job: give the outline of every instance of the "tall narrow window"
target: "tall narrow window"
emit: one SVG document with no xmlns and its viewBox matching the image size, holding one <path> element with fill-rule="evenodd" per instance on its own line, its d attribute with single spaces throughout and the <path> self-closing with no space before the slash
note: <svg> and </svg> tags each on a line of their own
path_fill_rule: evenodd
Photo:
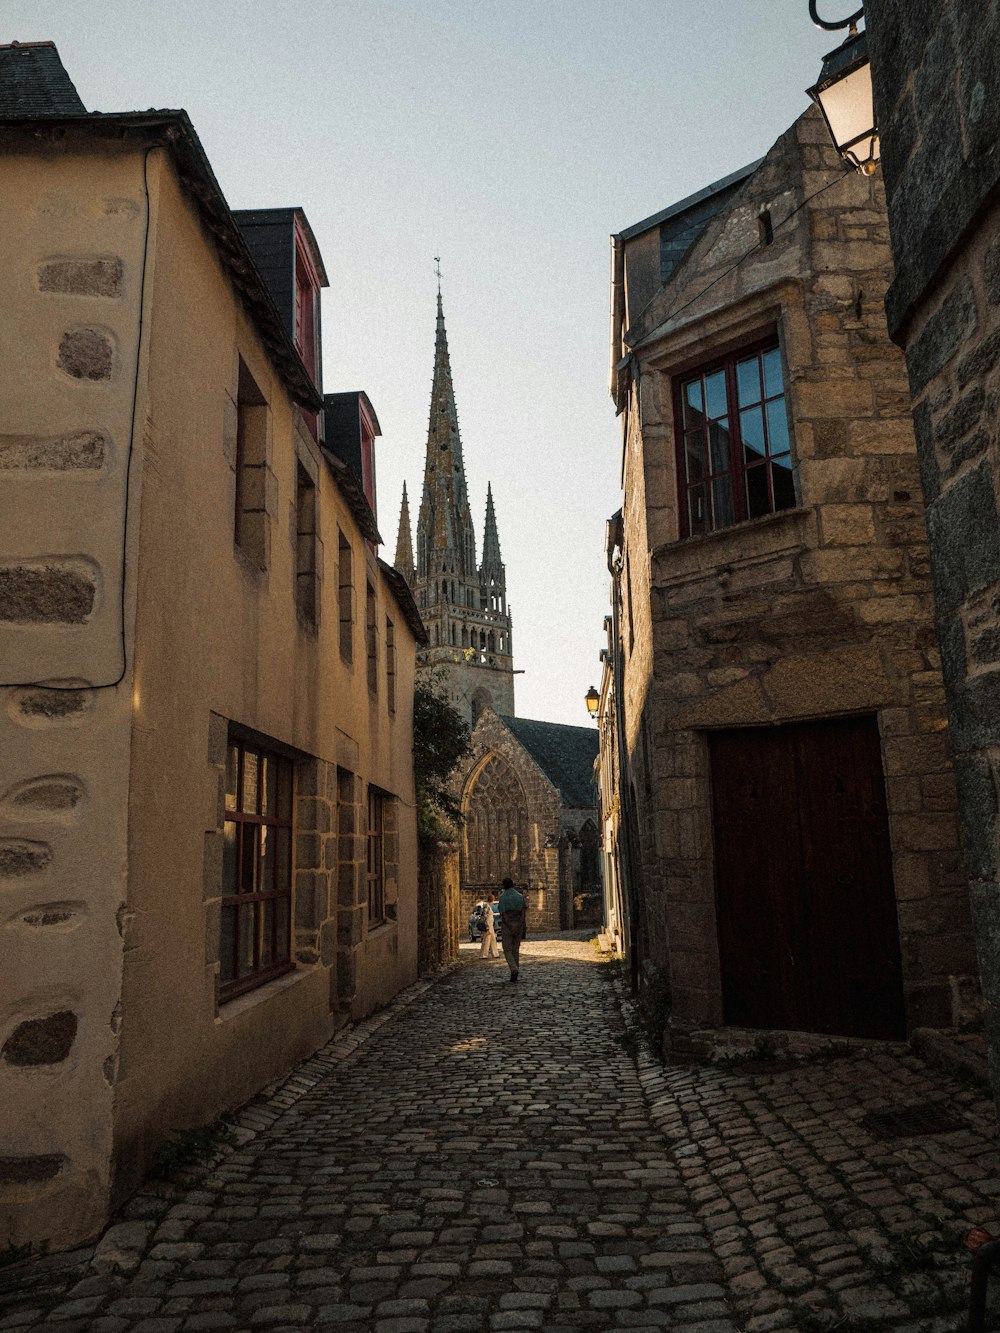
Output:
<svg viewBox="0 0 1000 1333">
<path fill-rule="evenodd" d="M 772 342 L 723 358 L 699 372 L 676 381 L 676 412 L 682 536 L 693 536 L 795 506 L 791 448 L 779 347 Z"/>
<path fill-rule="evenodd" d="M 300 462 L 296 462 L 296 604 L 300 617 L 311 624 L 316 624 L 317 615 L 316 508 L 316 487 Z"/>
<path fill-rule="evenodd" d="M 369 691 L 373 694 L 377 694 L 378 674 L 378 652 L 375 590 L 369 581 L 366 585 L 366 637 L 367 681 Z"/>
<path fill-rule="evenodd" d="M 394 714 L 396 710 L 396 655 L 394 623 L 391 618 L 386 617 L 385 627 L 386 649 L 387 708 L 390 714 Z"/>
<path fill-rule="evenodd" d="M 292 793 L 292 761 L 253 744 L 230 738 L 227 752 L 220 948 L 220 1000 L 229 999 L 290 969 Z"/>
<path fill-rule="evenodd" d="M 240 357 L 236 407 L 237 411 L 236 434 L 234 542 L 252 562 L 265 569 L 267 563 L 267 476 L 266 463 L 267 403 L 244 362 Z"/>
<path fill-rule="evenodd" d="M 385 919 L 384 811 L 385 799 L 382 793 L 373 787 L 369 787 L 368 794 L 367 880 L 369 925 L 380 925 Z"/>
<path fill-rule="evenodd" d="M 353 552 L 350 544 L 342 532 L 338 528 L 338 575 L 340 655 L 347 664 L 353 662 L 354 585 L 353 578 Z"/>
</svg>

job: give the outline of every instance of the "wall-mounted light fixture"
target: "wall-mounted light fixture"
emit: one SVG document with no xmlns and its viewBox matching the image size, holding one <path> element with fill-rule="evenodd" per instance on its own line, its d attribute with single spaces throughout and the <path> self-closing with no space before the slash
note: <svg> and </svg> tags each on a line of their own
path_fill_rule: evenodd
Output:
<svg viewBox="0 0 1000 1333">
<path fill-rule="evenodd" d="M 591 717 L 596 718 L 599 710 L 600 697 L 596 688 L 592 685 L 585 696 L 585 701 L 588 712 Z"/>
<path fill-rule="evenodd" d="M 863 6 L 849 17 L 837 22 L 824 21 L 817 13 L 817 0 L 809 0 L 809 12 L 814 23 L 825 30 L 848 28 L 850 32 L 842 45 L 825 56 L 818 81 L 808 92 L 820 108 L 835 146 L 847 162 L 864 175 L 869 176 L 875 172 L 880 156 L 879 135 L 874 116 L 871 73 L 867 50 L 866 33 L 857 31 L 857 23 L 864 15 Z"/>
</svg>

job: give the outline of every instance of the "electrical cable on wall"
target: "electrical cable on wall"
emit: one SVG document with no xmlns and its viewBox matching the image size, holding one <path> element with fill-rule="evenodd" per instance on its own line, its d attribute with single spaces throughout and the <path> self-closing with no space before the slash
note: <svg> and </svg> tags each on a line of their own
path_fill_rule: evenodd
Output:
<svg viewBox="0 0 1000 1333">
<path fill-rule="evenodd" d="M 120 584 L 120 629 L 121 669 L 116 678 L 100 684 L 64 685 L 35 681 L 0 682 L 0 688 L 28 688 L 62 692 L 116 688 L 125 677 L 127 665 L 126 627 L 127 542 L 128 536 L 130 479 L 135 443 L 138 393 L 144 330 L 145 283 L 150 231 L 150 200 L 148 180 L 148 160 L 155 147 L 148 147 L 145 152 L 143 162 L 143 184 L 145 199 L 145 219 L 139 294 L 139 313 L 132 395 L 130 430 L 124 477 L 121 571 Z"/>
</svg>

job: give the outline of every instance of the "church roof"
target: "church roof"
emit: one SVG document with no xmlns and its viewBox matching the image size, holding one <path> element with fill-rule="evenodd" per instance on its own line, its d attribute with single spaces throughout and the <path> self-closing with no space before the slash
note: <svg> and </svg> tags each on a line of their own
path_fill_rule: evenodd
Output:
<svg viewBox="0 0 1000 1333">
<path fill-rule="evenodd" d="M 595 805 L 596 799 L 593 784 L 593 770 L 599 747 L 597 728 L 574 726 L 516 717 L 505 716 L 500 719 L 563 797 L 566 805 L 577 809 Z"/>
</svg>

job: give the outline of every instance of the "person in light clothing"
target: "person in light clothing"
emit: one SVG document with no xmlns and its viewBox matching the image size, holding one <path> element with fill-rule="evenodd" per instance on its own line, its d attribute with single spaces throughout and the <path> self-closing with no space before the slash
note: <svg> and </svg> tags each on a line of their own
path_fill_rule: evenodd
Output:
<svg viewBox="0 0 1000 1333">
<path fill-rule="evenodd" d="M 493 909 L 495 898 L 493 894 L 489 894 L 482 918 L 485 923 L 485 928 L 482 934 L 481 957 L 499 957 L 499 952 L 495 930 L 495 915 Z"/>
<path fill-rule="evenodd" d="M 519 970 L 519 954 L 521 942 L 526 936 L 527 903 L 525 897 L 515 889 L 513 882 L 510 878 L 505 878 L 498 904 L 501 918 L 501 939 L 504 956 L 510 969 L 510 982 L 517 983 Z"/>
</svg>

